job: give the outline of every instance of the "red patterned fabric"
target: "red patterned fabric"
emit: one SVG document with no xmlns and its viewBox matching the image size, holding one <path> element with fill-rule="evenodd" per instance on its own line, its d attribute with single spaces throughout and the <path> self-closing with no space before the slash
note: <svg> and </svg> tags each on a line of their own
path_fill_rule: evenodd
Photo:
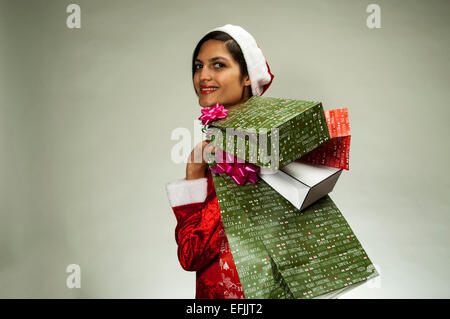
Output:
<svg viewBox="0 0 450 319">
<path fill-rule="evenodd" d="M 177 222 L 175 233 L 178 246 L 178 258 L 182 268 L 188 271 L 196 271 L 196 299 L 238 299 L 245 298 L 230 249 L 221 218 L 219 206 L 210 171 L 208 169 L 208 193 L 205 201 L 201 203 L 195 203 L 173 207 Z"/>
</svg>

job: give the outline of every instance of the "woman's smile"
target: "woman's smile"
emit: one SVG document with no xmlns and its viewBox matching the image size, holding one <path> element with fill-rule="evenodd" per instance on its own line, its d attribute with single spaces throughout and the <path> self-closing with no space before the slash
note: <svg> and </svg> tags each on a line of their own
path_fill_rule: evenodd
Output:
<svg viewBox="0 0 450 319">
<path fill-rule="evenodd" d="M 213 93 L 218 90 L 218 87 L 210 86 L 200 86 L 200 94 L 209 94 Z"/>
</svg>

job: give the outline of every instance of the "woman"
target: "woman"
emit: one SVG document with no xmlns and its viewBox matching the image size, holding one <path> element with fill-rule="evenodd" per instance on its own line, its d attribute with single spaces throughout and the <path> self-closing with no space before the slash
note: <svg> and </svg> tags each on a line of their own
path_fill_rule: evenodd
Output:
<svg viewBox="0 0 450 319">
<path fill-rule="evenodd" d="M 194 154 L 203 154 L 208 141 L 197 144 L 191 153 L 186 169 L 186 178 L 169 183 L 166 187 L 170 203 L 177 219 L 176 240 L 178 247 L 178 258 L 183 269 L 197 272 L 196 291 L 196 298 L 245 298 L 227 240 L 221 219 L 219 207 L 210 171 L 203 155 L 197 162 Z M 231 110 L 246 102 L 253 95 L 260 96 L 268 89 L 274 77 L 255 39 L 241 27 L 229 24 L 209 31 L 198 43 L 194 51 L 192 65 L 193 84 L 201 107 L 210 107 L 218 103 Z"/>
</svg>

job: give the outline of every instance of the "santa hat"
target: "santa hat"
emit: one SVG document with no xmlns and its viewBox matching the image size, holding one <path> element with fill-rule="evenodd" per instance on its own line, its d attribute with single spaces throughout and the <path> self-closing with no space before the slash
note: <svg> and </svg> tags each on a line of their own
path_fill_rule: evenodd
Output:
<svg viewBox="0 0 450 319">
<path fill-rule="evenodd" d="M 240 26 L 228 24 L 213 29 L 208 32 L 219 31 L 225 32 L 233 38 L 239 45 L 243 53 L 246 63 L 249 77 L 251 82 L 252 94 L 255 96 L 261 96 L 268 88 L 272 82 L 274 76 L 271 72 L 268 64 L 259 46 L 253 36 Z"/>
</svg>

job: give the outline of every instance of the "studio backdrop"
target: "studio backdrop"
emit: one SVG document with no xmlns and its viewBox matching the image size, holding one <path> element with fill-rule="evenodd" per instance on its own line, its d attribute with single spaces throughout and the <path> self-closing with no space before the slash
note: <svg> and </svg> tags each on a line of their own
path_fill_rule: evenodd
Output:
<svg viewBox="0 0 450 319">
<path fill-rule="evenodd" d="M 173 148 L 178 142 L 173 130 L 179 129 L 189 132 L 188 146 L 191 150 L 198 139 L 200 108 L 192 83 L 191 65 L 194 46 L 208 30 L 228 23 L 242 26 L 255 37 L 276 77 L 265 96 L 280 97 L 322 102 L 324 109 L 348 108 L 351 131 L 350 169 L 343 172 L 332 196 L 380 274 L 377 281 L 348 292 L 341 298 L 449 298 L 450 267 L 449 232 L 450 219 L 449 174 L 446 166 L 449 156 L 449 40 L 448 1 L 255 1 L 162 1 L 50 0 L 28 1 L 0 0 L 0 298 L 194 298 L 196 273 L 184 271 L 179 264 L 175 239 L 176 220 L 166 194 L 165 183 L 185 177 L 186 162 L 173 156 Z"/>
</svg>

